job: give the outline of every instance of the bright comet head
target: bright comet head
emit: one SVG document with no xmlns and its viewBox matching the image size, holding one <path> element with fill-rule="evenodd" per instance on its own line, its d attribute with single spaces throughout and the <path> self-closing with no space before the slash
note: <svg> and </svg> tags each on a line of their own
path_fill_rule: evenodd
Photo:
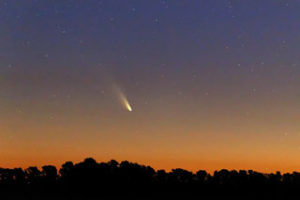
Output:
<svg viewBox="0 0 300 200">
<path fill-rule="evenodd" d="M 129 111 L 130 111 L 131 113 L 132 109 L 129 103 L 127 101 L 126 106 L 126 107 L 128 110 Z"/>
</svg>

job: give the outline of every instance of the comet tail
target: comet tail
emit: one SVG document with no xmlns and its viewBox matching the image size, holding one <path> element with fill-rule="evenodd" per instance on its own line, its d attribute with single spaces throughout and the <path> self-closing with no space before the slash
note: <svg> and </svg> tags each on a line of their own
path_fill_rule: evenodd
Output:
<svg viewBox="0 0 300 200">
<path fill-rule="evenodd" d="M 132 108 L 127 98 L 123 92 L 117 87 L 115 87 L 120 100 L 124 107 L 130 112 L 132 112 Z"/>
</svg>

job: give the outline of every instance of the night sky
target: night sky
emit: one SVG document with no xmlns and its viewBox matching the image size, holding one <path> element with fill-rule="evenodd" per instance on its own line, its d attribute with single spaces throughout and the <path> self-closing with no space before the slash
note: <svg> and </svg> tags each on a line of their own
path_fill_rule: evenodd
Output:
<svg viewBox="0 0 300 200">
<path fill-rule="evenodd" d="M 80 161 L 87 157 L 94 157 L 97 161 L 128 160 L 168 170 L 179 167 L 191 170 L 204 169 L 211 172 L 217 169 L 252 169 L 264 172 L 300 170 L 300 0 L 163 0 L 105 0 L 0 0 L 0 167 L 26 167 L 33 165 L 53 164 L 59 166 L 66 160 Z"/>
</svg>

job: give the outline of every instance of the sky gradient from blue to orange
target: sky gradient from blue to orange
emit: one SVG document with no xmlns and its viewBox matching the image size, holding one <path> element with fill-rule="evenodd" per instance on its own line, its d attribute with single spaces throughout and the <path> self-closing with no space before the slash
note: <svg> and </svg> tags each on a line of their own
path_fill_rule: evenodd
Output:
<svg viewBox="0 0 300 200">
<path fill-rule="evenodd" d="M 169 169 L 179 167 L 191 170 L 204 169 L 211 171 L 224 168 L 233 169 L 252 169 L 264 172 L 300 170 L 300 1 L 274 0 L 225 1 L 213 0 L 166 1 L 113 0 L 109 1 L 87 0 L 2 0 L 0 6 L 0 167 L 11 167 L 50 164 L 60 165 L 67 160 L 80 161 L 86 157 L 93 157 L 99 161 L 107 161 L 111 159 L 133 161 L 159 168 Z M 134 111 L 130 112 L 123 107 L 115 90 L 116 86 L 127 98 Z"/>
</svg>

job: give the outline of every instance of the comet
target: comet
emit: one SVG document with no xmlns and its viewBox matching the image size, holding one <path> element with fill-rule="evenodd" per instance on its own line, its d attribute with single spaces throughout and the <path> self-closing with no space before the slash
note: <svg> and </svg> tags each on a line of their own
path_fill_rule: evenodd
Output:
<svg viewBox="0 0 300 200">
<path fill-rule="evenodd" d="M 132 112 L 132 108 L 128 100 L 124 94 L 122 93 L 120 93 L 120 98 L 122 102 L 126 109 L 130 112 Z"/>
<path fill-rule="evenodd" d="M 116 91 L 121 103 L 125 108 L 127 110 L 130 112 L 134 111 L 133 110 L 132 107 L 129 102 L 126 96 L 119 88 L 115 86 Z"/>
</svg>

